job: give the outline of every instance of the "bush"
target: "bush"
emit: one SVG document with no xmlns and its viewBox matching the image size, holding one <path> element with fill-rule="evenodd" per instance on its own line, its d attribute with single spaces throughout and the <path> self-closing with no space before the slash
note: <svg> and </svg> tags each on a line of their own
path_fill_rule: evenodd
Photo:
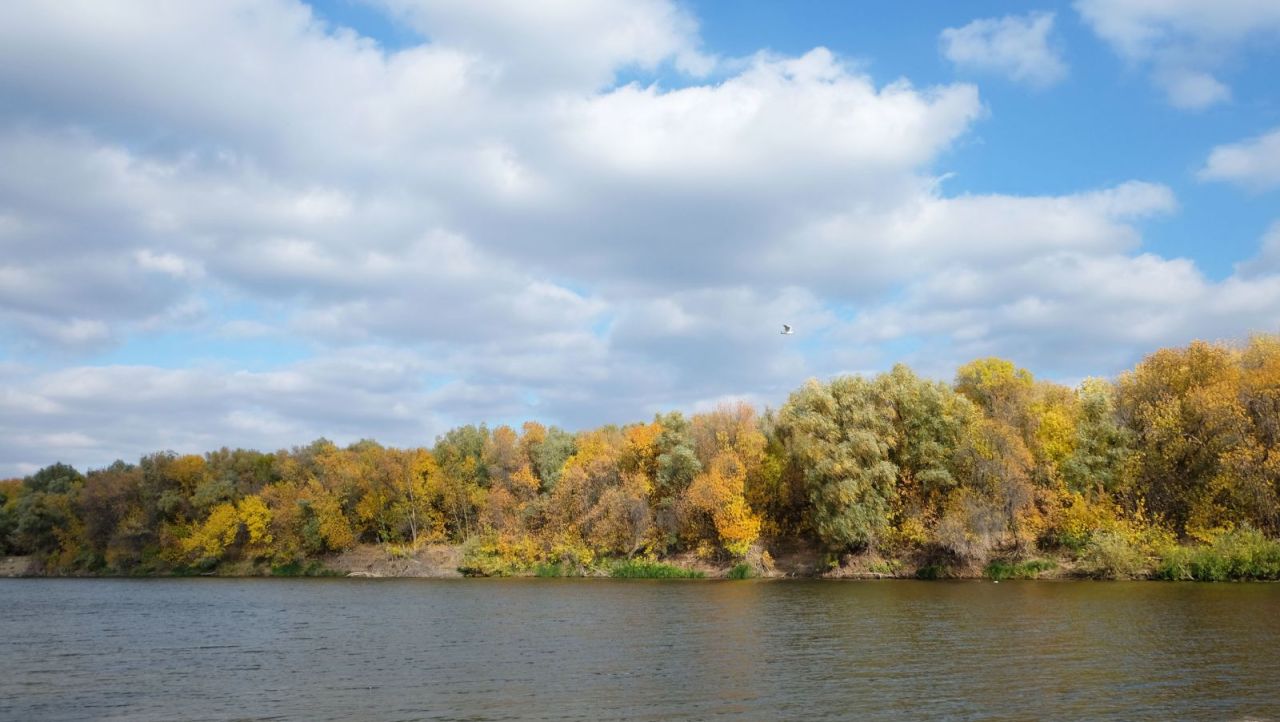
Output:
<svg viewBox="0 0 1280 722">
<path fill-rule="evenodd" d="M 551 563 L 543 563 L 535 564 L 532 571 L 535 577 L 546 578 L 577 577 L 584 576 L 583 570 L 579 567 L 565 562 L 555 562 Z"/>
<path fill-rule="evenodd" d="M 739 563 L 732 568 L 726 575 L 727 579 L 742 580 L 751 578 L 755 575 L 749 564 L 744 563 Z"/>
<path fill-rule="evenodd" d="M 610 576 L 614 578 L 678 579 L 697 578 L 704 578 L 704 573 L 697 571 L 662 563 L 639 560 L 628 560 L 614 564 L 610 570 Z"/>
<path fill-rule="evenodd" d="M 1220 536 L 1212 545 L 1195 547 L 1176 546 L 1166 549 L 1154 575 L 1158 578 L 1169 580 L 1220 581 L 1235 580 L 1280 580 L 1280 541 L 1267 539 L 1261 532 L 1253 529 L 1241 529 Z"/>
<path fill-rule="evenodd" d="M 1140 546 L 1125 535 L 1117 532 L 1104 531 L 1093 535 L 1081 559 L 1081 569 L 1090 576 L 1106 579 L 1131 579 L 1145 575 L 1148 568 L 1147 556 Z"/>
<path fill-rule="evenodd" d="M 519 570 L 516 565 L 501 552 L 495 537 L 478 535 L 467 538 L 461 546 L 462 560 L 457 569 L 462 575 L 470 577 L 508 576 Z"/>
<path fill-rule="evenodd" d="M 881 559 L 873 562 L 868 566 L 868 571 L 874 574 L 886 576 L 897 576 L 902 569 L 903 563 L 896 559 Z"/>
<path fill-rule="evenodd" d="M 1092 499 L 1078 492 L 1070 492 L 1064 505 L 1055 515 L 1052 528 L 1046 540 L 1078 553 L 1087 548 L 1094 534 L 1101 532 L 1114 532 L 1123 531 L 1123 525 L 1119 518 L 1119 512 L 1115 505 L 1107 501 Z"/>
<path fill-rule="evenodd" d="M 1043 572 L 1055 568 L 1056 564 L 1048 560 L 1034 559 L 1021 562 L 1009 561 L 992 561 L 984 570 L 984 576 L 997 581 L 1009 579 L 1035 579 Z"/>
<path fill-rule="evenodd" d="M 915 575 L 917 579 L 928 580 L 935 580 L 947 578 L 950 574 L 948 568 L 941 564 L 936 563 L 923 566 L 918 569 Z"/>
<path fill-rule="evenodd" d="M 271 576 L 290 577 L 319 577 L 342 576 L 342 572 L 325 567 L 321 562 L 313 560 L 306 562 L 296 560 L 285 564 L 276 565 L 271 567 Z"/>
</svg>

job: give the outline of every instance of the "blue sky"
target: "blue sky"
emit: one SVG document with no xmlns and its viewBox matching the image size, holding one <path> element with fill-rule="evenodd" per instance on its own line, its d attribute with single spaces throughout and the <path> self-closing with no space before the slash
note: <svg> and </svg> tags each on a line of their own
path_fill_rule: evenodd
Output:
<svg viewBox="0 0 1280 722">
<path fill-rule="evenodd" d="M 197 452 L 224 445 L 275 448 L 325 437 L 423 445 L 454 424 L 538 419 L 572 428 L 642 420 L 662 409 L 697 411 L 734 398 L 774 406 L 806 378 L 879 371 L 899 360 L 940 379 L 974 356 L 1002 355 L 1059 382 L 1120 372 L 1157 346 L 1280 331 L 1280 100 L 1270 69 L 1280 64 L 1280 6 L 1270 0 L 1013 2 L 928 3 L 437 0 L 235 0 L 176 4 L 16 1 L 0 10 L 0 477 L 60 460 L 90 467 L 160 449 Z"/>
</svg>

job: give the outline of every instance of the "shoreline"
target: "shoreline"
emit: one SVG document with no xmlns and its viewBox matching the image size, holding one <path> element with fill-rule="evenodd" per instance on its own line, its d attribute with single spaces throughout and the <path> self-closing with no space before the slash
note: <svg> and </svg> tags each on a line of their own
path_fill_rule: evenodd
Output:
<svg viewBox="0 0 1280 722">
<path fill-rule="evenodd" d="M 618 579 L 606 564 L 562 574 L 539 573 L 533 568 L 496 574 L 463 573 L 462 545 L 429 544 L 410 556 L 397 555 L 378 545 L 362 544 L 344 552 L 283 567 L 260 563 L 229 564 L 205 572 L 159 571 L 149 573 L 83 572 L 71 573 L 46 571 L 35 556 L 0 557 L 0 578 L 53 579 L 165 579 L 188 578 L 252 579 L 340 578 L 355 579 Z M 742 565 L 709 562 L 680 555 L 653 562 L 656 567 L 687 572 L 680 580 L 707 581 L 786 581 L 791 580 L 816 581 L 1063 581 L 1194 581 L 1275 582 L 1267 579 L 1167 579 L 1149 573 L 1120 579 L 1087 574 L 1067 556 L 1039 557 L 1030 572 L 1020 571 L 1012 561 L 1003 567 L 972 565 L 948 569 L 939 574 L 901 560 L 888 560 L 870 554 L 845 556 L 839 565 L 825 570 L 793 555 L 743 576 L 733 576 L 733 571 Z M 892 566 L 897 572 L 876 570 Z M 631 578 L 654 579 L 659 577 L 637 576 Z"/>
</svg>

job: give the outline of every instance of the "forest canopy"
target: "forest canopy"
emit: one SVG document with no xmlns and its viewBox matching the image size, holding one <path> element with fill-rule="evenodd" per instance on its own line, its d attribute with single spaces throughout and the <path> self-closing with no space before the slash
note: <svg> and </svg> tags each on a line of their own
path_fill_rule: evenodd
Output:
<svg viewBox="0 0 1280 722">
<path fill-rule="evenodd" d="M 275 453 L 225 448 L 198 456 L 161 452 L 85 472 L 57 462 L 25 478 L 0 482 L 0 554 L 38 556 L 50 573 L 166 573 L 208 570 L 233 561 L 284 567 L 365 543 L 410 549 L 433 543 L 463 544 L 482 571 L 507 573 L 549 564 L 585 567 L 606 559 L 659 559 L 681 553 L 732 562 L 765 543 L 804 542 L 834 555 L 863 553 L 955 566 L 984 564 L 995 556 L 1064 555 L 1104 576 L 1130 576 L 1155 554 L 1174 578 L 1188 561 L 1187 546 L 1266 541 L 1280 535 L 1280 336 L 1258 335 L 1243 344 L 1205 343 L 1159 350 L 1114 380 L 1091 378 L 1072 388 L 1039 379 L 1005 359 L 978 359 L 959 368 L 952 384 L 923 378 L 901 365 L 874 377 L 848 376 L 804 383 L 775 411 L 734 404 L 689 417 L 674 411 L 648 422 L 573 432 L 531 421 L 519 427 L 465 426 L 448 431 L 429 448 L 395 449 L 368 439 L 343 447 L 324 439 Z"/>
</svg>

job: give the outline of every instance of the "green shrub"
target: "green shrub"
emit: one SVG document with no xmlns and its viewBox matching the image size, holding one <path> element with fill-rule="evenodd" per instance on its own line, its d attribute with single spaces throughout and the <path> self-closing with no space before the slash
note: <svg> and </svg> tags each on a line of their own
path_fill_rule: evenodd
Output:
<svg viewBox="0 0 1280 722">
<path fill-rule="evenodd" d="M 1040 559 L 1035 559 L 1020 562 L 1010 561 L 991 561 L 984 570 L 984 576 L 997 581 L 1009 579 L 1035 579 L 1043 572 L 1057 567 L 1052 561 Z"/>
<path fill-rule="evenodd" d="M 543 563 L 535 564 L 532 570 L 535 577 L 548 578 L 573 577 L 579 577 L 584 576 L 581 568 L 573 565 L 562 562 L 556 562 L 552 563 Z"/>
<path fill-rule="evenodd" d="M 889 576 L 896 576 L 902 568 L 902 562 L 895 559 L 890 559 L 886 560 L 877 560 L 869 565 L 868 570 L 874 574 Z"/>
<path fill-rule="evenodd" d="M 321 562 L 313 560 L 308 562 L 297 560 L 284 564 L 271 566 L 271 575 L 283 577 L 318 577 L 341 576 L 342 572 L 325 567 Z"/>
<path fill-rule="evenodd" d="M 461 562 L 457 568 L 458 572 L 464 576 L 473 577 L 509 576 L 524 571 L 524 567 L 517 567 L 512 561 L 502 554 L 494 537 L 488 536 L 476 535 L 466 539 L 461 546 Z"/>
<path fill-rule="evenodd" d="M 1105 579 L 1130 579 L 1142 576 L 1148 571 L 1148 561 L 1143 549 L 1120 533 L 1104 531 L 1094 534 L 1081 559 L 1080 569 L 1090 576 Z"/>
<path fill-rule="evenodd" d="M 1240 529 L 1221 536 L 1212 545 L 1194 547 L 1176 546 L 1165 549 L 1155 574 L 1157 578 L 1169 580 L 1220 581 L 1235 580 L 1280 580 L 1280 541 L 1267 539 L 1261 532 L 1253 529 Z"/>
<path fill-rule="evenodd" d="M 695 578 L 701 578 L 705 576 L 702 572 L 683 568 L 668 564 L 638 560 L 628 560 L 614 564 L 610 570 L 610 576 L 614 578 L 678 579 Z"/>
<path fill-rule="evenodd" d="M 947 578 L 949 574 L 948 568 L 941 564 L 934 563 L 923 566 L 918 569 L 915 575 L 917 579 L 928 580 L 935 580 Z"/>
<path fill-rule="evenodd" d="M 729 570 L 726 576 L 729 579 L 740 580 L 749 579 L 755 576 L 755 575 L 749 564 L 743 563 L 739 563 Z"/>
</svg>

